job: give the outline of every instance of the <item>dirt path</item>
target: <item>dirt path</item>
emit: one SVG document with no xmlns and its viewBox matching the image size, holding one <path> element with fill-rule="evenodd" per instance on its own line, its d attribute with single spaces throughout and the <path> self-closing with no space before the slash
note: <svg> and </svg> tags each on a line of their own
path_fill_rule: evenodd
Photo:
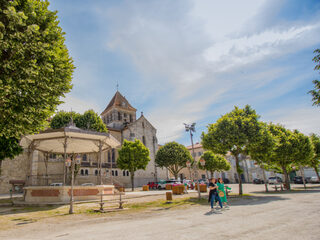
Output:
<svg viewBox="0 0 320 240">
<path fill-rule="evenodd" d="M 67 216 L 17 227 L 0 233 L 0 239 L 66 239 L 70 240 L 77 239 L 128 239 L 133 240 L 150 239 L 154 240 L 175 239 L 255 239 L 263 240 L 268 239 L 319 239 L 320 233 L 320 225 L 319 221 L 320 213 L 320 189 L 313 189 L 306 192 L 302 191 L 291 193 L 285 193 L 257 194 L 253 197 L 231 201 L 231 209 L 211 214 L 208 205 L 197 205 L 172 209 L 168 208 L 149 209 L 141 212 L 122 214 L 112 214 L 105 217 L 86 219 L 80 215 Z"/>
</svg>

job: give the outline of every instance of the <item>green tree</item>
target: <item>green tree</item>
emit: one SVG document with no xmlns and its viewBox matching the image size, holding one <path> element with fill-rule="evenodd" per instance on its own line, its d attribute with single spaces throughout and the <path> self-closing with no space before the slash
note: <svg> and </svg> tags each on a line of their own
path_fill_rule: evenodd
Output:
<svg viewBox="0 0 320 240">
<path fill-rule="evenodd" d="M 313 105 L 315 105 L 320 106 L 320 81 L 318 80 L 313 80 L 314 88 L 313 90 L 309 91 L 309 94 L 311 94 L 313 98 L 312 97 Z M 313 52 L 316 54 L 317 54 L 313 59 L 313 60 L 316 64 L 314 70 L 320 70 L 320 49 L 317 49 Z"/>
<path fill-rule="evenodd" d="M 313 168 L 316 173 L 317 176 L 319 181 L 320 181 L 319 171 L 320 159 L 320 137 L 318 135 L 314 134 L 313 133 L 310 137 L 314 150 L 314 154 L 313 158 L 311 158 L 308 164 L 308 166 Z"/>
<path fill-rule="evenodd" d="M 239 184 L 239 195 L 242 195 L 242 181 L 241 176 L 242 170 L 240 167 L 240 154 L 247 155 L 248 149 L 250 146 L 250 144 L 257 142 L 259 139 L 259 134 L 261 127 L 258 121 L 259 116 L 256 113 L 249 105 L 246 105 L 245 108 L 241 109 L 237 107 L 232 111 L 219 118 L 216 123 L 208 125 L 208 133 L 202 133 L 202 144 L 204 148 L 210 150 L 215 153 L 225 155 L 229 151 L 235 158 Z"/>
<path fill-rule="evenodd" d="M 125 140 L 121 148 L 118 152 L 119 156 L 117 160 L 117 165 L 120 169 L 124 170 L 128 170 L 130 172 L 131 176 L 132 191 L 134 191 L 134 175 L 137 170 L 145 170 L 150 160 L 149 153 L 149 149 L 146 147 L 144 145 L 141 141 L 136 139 L 134 142 L 129 141 Z"/>
<path fill-rule="evenodd" d="M 177 179 L 178 179 L 178 175 L 181 170 L 182 169 L 186 167 L 186 162 L 188 161 L 192 162 L 192 157 L 190 153 L 186 148 L 185 146 L 176 142 L 169 142 L 160 148 L 157 153 L 155 161 L 158 166 L 162 168 L 164 167 L 168 169 L 173 176 Z"/>
<path fill-rule="evenodd" d="M 223 156 L 216 154 L 215 154 L 211 151 L 205 151 L 201 157 L 201 159 L 203 159 L 205 160 L 205 164 L 206 165 L 202 166 L 199 161 L 198 166 L 199 168 L 210 172 L 211 176 L 213 176 L 214 171 L 221 172 L 230 170 L 231 166 L 229 162 Z"/>
<path fill-rule="evenodd" d="M 61 103 L 60 98 L 72 88 L 71 80 L 74 67 L 72 60 L 64 43 L 65 39 L 57 17 L 57 12 L 48 10 L 49 2 L 40 0 L 12 0 L 8 1 L 2 0 L 0 2 L 0 107 L 0 137 L 1 141 L 0 152 L 4 153 L 1 158 L 12 157 L 21 152 L 18 142 L 22 135 L 34 133 L 42 129 L 46 126 L 46 121 L 53 113 L 56 109 L 57 105 Z"/>
<path fill-rule="evenodd" d="M 271 158 L 276 144 L 276 140 L 270 132 L 268 124 L 264 123 L 265 122 L 260 122 L 261 127 L 259 135 L 259 140 L 256 142 L 251 144 L 249 150 L 249 154 L 250 156 L 259 166 L 262 169 L 266 192 L 268 192 L 268 188 L 265 170 L 272 168 L 273 168 L 270 161 Z"/>
<path fill-rule="evenodd" d="M 50 127 L 54 129 L 61 128 L 67 126 L 70 122 L 72 117 L 74 124 L 79 128 L 87 130 L 91 130 L 101 132 L 107 132 L 107 128 L 97 113 L 92 110 L 88 110 L 82 114 L 77 113 L 73 112 L 70 112 L 60 111 L 52 118 L 50 123 Z"/>
<path fill-rule="evenodd" d="M 277 143 L 273 151 L 271 159 L 271 163 L 277 165 L 281 170 L 285 178 L 285 183 L 288 189 L 290 189 L 290 185 L 288 173 L 292 170 L 292 166 L 297 156 L 298 147 L 297 136 L 291 131 L 280 125 L 270 124 L 270 131 L 275 138 Z"/>
</svg>

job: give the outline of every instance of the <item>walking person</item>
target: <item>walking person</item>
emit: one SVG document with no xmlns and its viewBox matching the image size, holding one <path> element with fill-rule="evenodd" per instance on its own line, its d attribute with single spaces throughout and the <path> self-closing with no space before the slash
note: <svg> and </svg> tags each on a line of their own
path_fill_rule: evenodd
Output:
<svg viewBox="0 0 320 240">
<path fill-rule="evenodd" d="M 215 178 L 212 178 L 210 183 L 209 185 L 209 189 L 210 189 L 208 202 L 210 202 L 211 206 L 211 211 L 213 211 L 213 209 L 214 201 L 218 201 L 221 208 L 222 210 L 223 206 L 221 200 L 218 194 L 218 187 L 215 183 Z"/>
<path fill-rule="evenodd" d="M 223 178 L 218 178 L 217 184 L 218 188 L 218 194 L 221 200 L 221 201 L 225 207 L 225 208 L 229 208 L 230 207 L 226 204 L 228 203 L 226 194 L 225 189 L 224 183 L 222 179 Z M 227 187 L 226 186 L 227 190 L 231 190 L 231 188 Z"/>
</svg>

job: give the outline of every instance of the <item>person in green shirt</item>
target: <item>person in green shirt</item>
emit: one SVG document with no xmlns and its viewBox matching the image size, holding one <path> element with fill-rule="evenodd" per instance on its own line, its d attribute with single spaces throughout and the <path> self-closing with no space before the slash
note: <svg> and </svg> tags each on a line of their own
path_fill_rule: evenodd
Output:
<svg viewBox="0 0 320 240">
<path fill-rule="evenodd" d="M 225 188 L 222 178 L 218 178 L 217 184 L 218 188 L 219 195 L 221 199 L 221 200 L 225 207 L 228 207 L 227 203 L 228 203 L 226 194 L 225 189 Z M 225 187 L 228 189 L 226 190 L 231 190 L 231 188 L 229 187 Z"/>
</svg>

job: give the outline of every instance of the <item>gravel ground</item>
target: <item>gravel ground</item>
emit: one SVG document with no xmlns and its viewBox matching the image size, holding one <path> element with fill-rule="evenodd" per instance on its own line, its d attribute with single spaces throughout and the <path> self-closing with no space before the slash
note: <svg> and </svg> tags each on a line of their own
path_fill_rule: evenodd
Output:
<svg viewBox="0 0 320 240">
<path fill-rule="evenodd" d="M 150 239 L 154 240 L 187 239 L 262 239 L 300 239 L 320 239 L 320 225 L 319 221 L 320 213 L 320 188 L 316 187 L 307 191 L 260 193 L 256 193 L 252 196 L 239 199 L 230 199 L 231 210 L 218 211 L 211 213 L 207 204 L 201 205 L 186 206 L 172 209 L 168 208 L 149 209 L 137 212 L 124 214 L 103 215 L 97 218 L 87 218 L 82 215 L 65 216 L 25 225 L 19 225 L 14 229 L 0 232 L 0 239 L 66 239 L 70 240 L 77 239 L 128 239 L 133 240 Z M 255 192 L 264 188 L 261 186 L 249 185 L 244 187 L 246 192 Z"/>
</svg>

